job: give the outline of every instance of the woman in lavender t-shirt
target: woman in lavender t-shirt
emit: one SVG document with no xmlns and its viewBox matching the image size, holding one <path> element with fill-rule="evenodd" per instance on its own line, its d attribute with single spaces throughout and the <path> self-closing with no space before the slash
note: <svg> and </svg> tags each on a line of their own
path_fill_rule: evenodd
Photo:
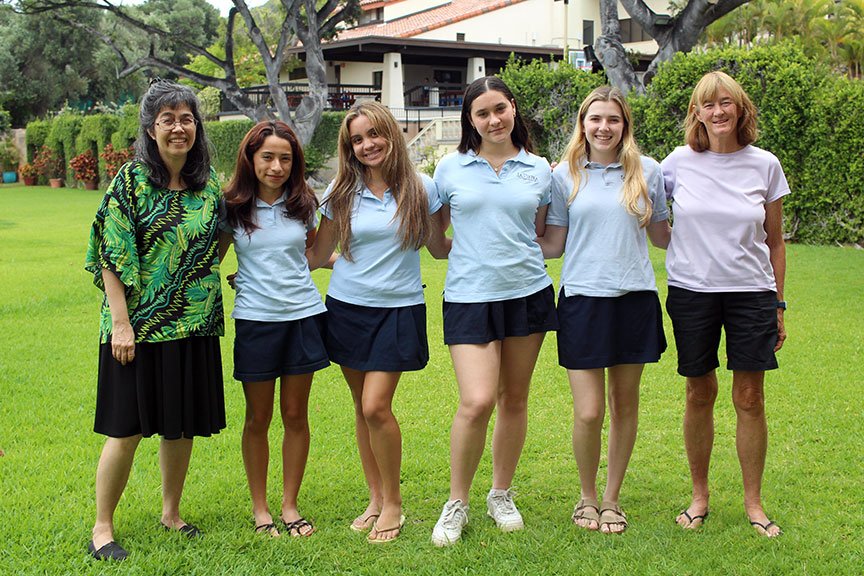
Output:
<svg viewBox="0 0 864 576">
<path fill-rule="evenodd" d="M 691 504 L 677 516 L 676 522 L 684 528 L 698 528 L 705 522 L 709 510 L 708 471 L 713 439 L 713 409 L 717 394 L 718 349 L 722 327 L 726 335 L 727 368 L 733 371 L 732 395 L 737 417 L 736 444 L 743 477 L 745 510 L 752 525 L 761 534 L 772 538 L 780 534 L 780 527 L 768 518 L 761 503 L 761 486 L 767 447 L 767 428 L 764 407 L 764 371 L 777 368 L 775 353 L 785 341 L 783 289 L 786 263 L 782 227 L 782 197 L 791 192 L 776 156 L 751 144 L 757 137 L 756 108 L 738 83 L 724 72 L 710 72 L 701 79 L 693 91 L 685 124 L 686 145 L 676 149 L 661 163 L 667 195 L 672 201 L 674 224 L 666 261 L 669 287 L 667 309 L 673 325 L 678 354 L 678 372 L 686 378 L 685 445 L 690 466 L 693 492 Z"/>
</svg>

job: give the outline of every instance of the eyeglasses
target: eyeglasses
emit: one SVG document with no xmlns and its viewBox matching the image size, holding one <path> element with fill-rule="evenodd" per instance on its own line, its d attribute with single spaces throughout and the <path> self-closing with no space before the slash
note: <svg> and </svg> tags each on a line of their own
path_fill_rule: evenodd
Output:
<svg viewBox="0 0 864 576">
<path fill-rule="evenodd" d="M 156 127 L 164 131 L 172 131 L 179 124 L 184 129 L 188 129 L 197 125 L 197 120 L 193 117 L 184 117 L 178 120 L 164 119 L 155 122 Z"/>
</svg>

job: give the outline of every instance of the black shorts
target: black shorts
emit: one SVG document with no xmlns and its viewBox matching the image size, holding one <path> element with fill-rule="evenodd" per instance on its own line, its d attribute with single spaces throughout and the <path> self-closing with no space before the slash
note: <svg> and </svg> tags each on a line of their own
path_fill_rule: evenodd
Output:
<svg viewBox="0 0 864 576">
<path fill-rule="evenodd" d="M 226 426 L 222 369 L 219 336 L 198 336 L 156 343 L 136 343 L 134 360 L 124 366 L 113 357 L 110 342 L 100 345 L 97 395 L 94 431 L 116 439 L 140 434 L 146 437 L 160 435 L 169 440 L 216 434 Z"/>
<path fill-rule="evenodd" d="M 234 378 L 242 382 L 259 382 L 273 380 L 283 375 L 295 375 L 311 373 L 330 365 L 324 342 L 324 333 L 326 329 L 326 312 L 296 320 L 277 322 L 270 322 L 236 319 L 235 324 L 234 359 Z"/>
<path fill-rule="evenodd" d="M 670 286 L 666 303 L 667 311 L 672 321 L 678 356 L 678 372 L 683 376 L 695 377 L 705 375 L 719 366 L 718 351 L 721 335 L 721 327 L 725 330 L 726 340 L 727 370 L 762 371 L 776 369 L 778 366 L 774 351 L 778 336 L 776 295 L 774 291 L 703 293 Z"/>
<path fill-rule="evenodd" d="M 621 364 L 643 364 L 658 361 L 667 345 L 663 329 L 661 305 L 656 292 L 650 291 L 630 292 L 617 297 L 594 297 L 578 295 L 566 297 L 562 289 L 558 301 L 558 317 L 560 326 L 558 333 L 558 350 L 559 364 L 565 368 L 577 370 L 604 368 Z"/>
<path fill-rule="evenodd" d="M 348 303 L 327 296 L 325 301 L 328 311 L 328 321 L 326 337 L 326 344 L 331 360 L 341 366 L 361 371 L 399 372 L 420 370 L 428 363 L 429 353 L 426 326 L 426 309 L 425 304 L 391 308 L 362 306 Z"/>
<path fill-rule="evenodd" d="M 533 294 L 524 297 L 500 301 L 473 303 L 459 303 L 443 302 L 444 339 L 445 345 L 462 344 L 481 344 L 510 337 L 519 337 L 542 332 L 558 330 L 558 321 L 555 309 L 554 290 L 551 285 Z"/>
</svg>

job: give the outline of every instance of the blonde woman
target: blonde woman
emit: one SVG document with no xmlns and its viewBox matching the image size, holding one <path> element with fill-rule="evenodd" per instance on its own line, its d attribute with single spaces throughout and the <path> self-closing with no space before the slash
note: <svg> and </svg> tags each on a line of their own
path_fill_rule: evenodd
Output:
<svg viewBox="0 0 864 576">
<path fill-rule="evenodd" d="M 350 524 L 355 531 L 369 531 L 368 540 L 372 543 L 388 542 L 398 537 L 404 521 L 400 491 L 401 433 L 392 409 L 392 400 L 402 372 L 423 369 L 429 357 L 426 329 L 426 313 L 421 279 L 419 249 L 425 244 L 435 257 L 446 257 L 450 244 L 444 237 L 437 189 L 430 178 L 418 174 L 409 159 L 406 144 L 391 112 L 377 102 L 361 102 L 350 109 L 343 122 L 338 137 L 339 169 L 324 197 L 318 237 L 308 256 L 311 268 L 324 265 L 337 245 L 341 253 L 334 263 L 326 300 L 328 315 L 326 344 L 331 361 L 340 365 L 353 397 L 358 448 L 370 496 L 368 508 Z"/>
<path fill-rule="evenodd" d="M 576 126 L 561 163 L 553 171 L 552 201 L 547 214 L 545 236 L 538 238 L 546 258 L 564 256 L 557 311 L 560 326 L 558 334 L 559 364 L 567 369 L 574 405 L 573 449 L 579 472 L 581 495 L 571 518 L 578 527 L 610 533 L 623 533 L 629 522 L 619 503 L 619 494 L 637 435 L 640 378 L 645 363 L 657 361 L 666 347 L 661 311 L 653 270 L 648 254 L 646 235 L 656 247 L 666 248 L 670 234 L 662 175 L 658 162 L 641 155 L 634 139 L 630 109 L 619 89 L 603 85 L 589 94 L 580 107 Z M 598 501 L 596 484 L 607 392 L 610 412 L 607 481 L 602 501 Z"/>
<path fill-rule="evenodd" d="M 764 371 L 778 368 L 775 355 L 785 340 L 783 291 L 786 263 L 782 224 L 782 198 L 791 191 L 777 157 L 752 145 L 757 137 L 757 110 L 740 85 L 725 73 L 716 71 L 706 74 L 694 88 L 685 122 L 686 145 L 675 149 L 662 163 L 665 186 L 672 202 L 675 224 L 666 260 L 669 288 L 666 307 L 672 321 L 678 354 L 678 373 L 686 377 L 684 436 L 692 481 L 692 502 L 675 520 L 685 529 L 699 528 L 708 516 L 708 471 L 713 441 L 713 409 L 718 389 L 716 373 L 721 328 L 726 334 L 727 369 L 732 370 L 732 398 L 737 415 L 736 446 L 743 477 L 745 510 L 752 526 L 763 536 L 778 537 L 781 528 L 767 517 L 761 501 L 761 486 L 767 448 L 767 427 L 764 405 Z"/>
</svg>

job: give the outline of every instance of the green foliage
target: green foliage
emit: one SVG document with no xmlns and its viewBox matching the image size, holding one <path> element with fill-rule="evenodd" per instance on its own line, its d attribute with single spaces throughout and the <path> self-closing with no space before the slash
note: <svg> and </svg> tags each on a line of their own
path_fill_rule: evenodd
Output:
<svg viewBox="0 0 864 576">
<path fill-rule="evenodd" d="M 248 119 L 227 121 L 205 122 L 207 136 L 213 145 L 211 163 L 217 172 L 227 179 L 233 174 L 240 143 L 247 132 L 255 125 L 254 121 Z"/>
<path fill-rule="evenodd" d="M 8 130 L 11 128 L 11 116 L 9 112 L 5 110 L 0 105 L 0 134 L 4 134 Z"/>
<path fill-rule="evenodd" d="M 797 239 L 804 242 L 817 243 L 839 242 L 864 244 L 864 133 L 861 122 L 861 114 L 864 109 L 864 82 L 840 77 L 827 82 L 812 104 L 810 121 L 807 127 L 808 154 L 801 169 L 800 189 L 794 189 L 788 204 L 793 209 L 791 225 Z"/>
<path fill-rule="evenodd" d="M 54 118 L 45 144 L 53 150 L 63 162 L 64 166 L 67 168 L 64 179 L 71 182 L 74 178 L 73 172 L 66 164 L 66 158 L 70 159 L 76 155 L 75 143 L 81 128 L 83 117 L 79 114 L 67 112 L 59 115 Z"/>
<path fill-rule="evenodd" d="M 221 107 L 221 93 L 219 89 L 214 87 L 209 86 L 201 89 L 197 94 L 200 105 L 199 109 L 205 120 L 217 120 Z"/>
<path fill-rule="evenodd" d="M 0 139 L 0 172 L 13 171 L 17 170 L 20 156 L 19 152 L 13 141 L 10 139 Z"/>
<path fill-rule="evenodd" d="M 120 109 L 119 122 L 116 130 L 111 136 L 110 142 L 115 149 L 123 149 L 128 147 L 134 142 L 138 135 L 139 129 L 138 106 L 135 104 L 126 104 Z"/>
<path fill-rule="evenodd" d="M 51 128 L 51 120 L 36 120 L 27 124 L 25 131 L 25 136 L 27 152 L 27 159 L 32 160 L 35 156 L 37 152 L 45 143 Z"/>
<path fill-rule="evenodd" d="M 310 142 L 304 149 L 307 173 L 313 173 L 323 167 L 337 152 L 337 144 L 339 128 L 345 116 L 345 112 L 324 112 L 320 122 Z"/>
<path fill-rule="evenodd" d="M 81 128 L 76 140 L 76 152 L 80 154 L 89 151 L 97 159 L 99 154 L 110 143 L 112 134 L 116 131 L 121 119 L 115 114 L 96 114 L 83 117 Z M 107 180 L 106 166 L 104 160 L 99 160 L 98 172 L 99 176 L 98 180 Z"/>
<path fill-rule="evenodd" d="M 539 60 L 527 62 L 516 59 L 511 55 L 506 67 L 499 75 L 514 93 L 520 113 L 527 123 L 538 154 L 554 160 L 559 158 L 571 135 L 580 104 L 586 95 L 605 82 L 605 75 L 595 74 L 578 69 L 566 63 L 561 63 L 553 67 Z"/>
</svg>

